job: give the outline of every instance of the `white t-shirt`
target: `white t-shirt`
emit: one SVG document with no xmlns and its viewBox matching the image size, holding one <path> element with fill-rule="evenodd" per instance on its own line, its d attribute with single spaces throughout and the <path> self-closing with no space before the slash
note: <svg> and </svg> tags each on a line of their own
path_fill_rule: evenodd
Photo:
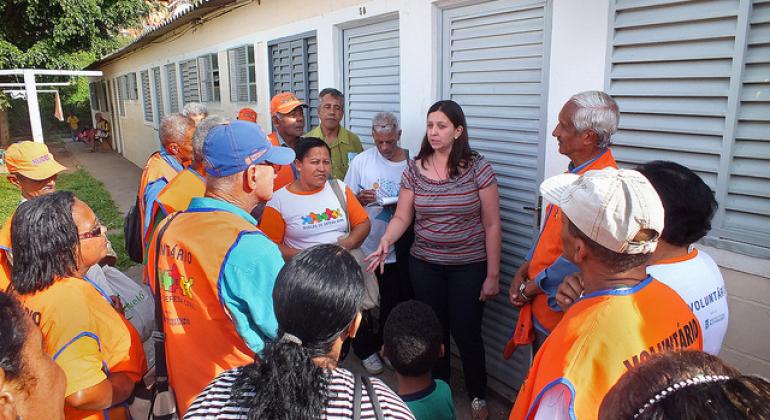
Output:
<svg viewBox="0 0 770 420">
<path fill-rule="evenodd" d="M 406 168 L 407 160 L 393 162 L 383 157 L 376 147 L 372 147 L 357 155 L 350 164 L 344 181 L 356 195 L 363 189 L 374 189 L 379 198 L 392 197 L 398 197 L 402 173 Z M 394 205 L 385 207 L 370 205 L 365 207 L 371 224 L 371 231 L 360 248 L 367 255 L 375 251 L 395 211 Z M 394 248 L 392 245 L 384 263 L 396 263 Z"/>
<path fill-rule="evenodd" d="M 347 232 L 347 214 L 341 205 L 331 186 L 326 182 L 322 191 L 313 194 L 305 195 L 292 193 L 285 187 L 275 191 L 267 206 L 276 210 L 284 220 L 285 228 L 284 245 L 293 248 L 303 250 L 318 244 L 330 244 L 337 243 L 338 238 Z M 342 181 L 333 180 L 339 183 L 341 191 L 345 192 L 346 186 Z"/>
<path fill-rule="evenodd" d="M 647 272 L 655 278 L 675 290 L 689 306 L 699 321 L 703 335 L 703 351 L 717 356 L 719 352 L 728 327 L 729 314 L 727 300 L 727 293 L 721 273 L 718 267 L 711 257 L 703 251 L 693 248 L 686 258 L 680 261 L 665 262 L 647 267 Z"/>
</svg>

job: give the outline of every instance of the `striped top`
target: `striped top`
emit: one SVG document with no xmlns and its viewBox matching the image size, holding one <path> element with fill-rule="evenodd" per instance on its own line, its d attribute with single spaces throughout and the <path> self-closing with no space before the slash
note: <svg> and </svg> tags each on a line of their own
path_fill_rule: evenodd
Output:
<svg viewBox="0 0 770 420">
<path fill-rule="evenodd" d="M 242 372 L 242 366 L 224 372 L 214 379 L 195 400 L 184 417 L 186 419 L 248 419 L 249 407 L 241 405 L 239 401 L 232 398 L 232 389 Z M 331 420 L 353 419 L 354 383 L 354 375 L 349 371 L 342 368 L 337 368 L 329 372 L 328 389 L 330 396 L 321 418 Z M 402 400 L 390 388 L 377 378 L 370 378 L 385 419 L 392 420 L 414 420 L 414 416 Z M 361 419 L 372 419 L 376 418 L 370 398 L 363 384 L 361 384 Z M 246 397 L 253 396 L 253 393 L 245 392 Z"/>
<path fill-rule="evenodd" d="M 469 167 L 458 176 L 439 181 L 430 179 L 420 173 L 419 164 L 414 161 L 409 161 L 401 181 L 402 187 L 414 191 L 415 229 L 415 240 L 411 250 L 411 255 L 426 262 L 450 265 L 457 265 L 483 261 L 487 260 L 484 228 L 481 218 L 481 203 L 478 191 L 496 183 L 495 173 L 484 157 L 474 152 Z"/>
</svg>

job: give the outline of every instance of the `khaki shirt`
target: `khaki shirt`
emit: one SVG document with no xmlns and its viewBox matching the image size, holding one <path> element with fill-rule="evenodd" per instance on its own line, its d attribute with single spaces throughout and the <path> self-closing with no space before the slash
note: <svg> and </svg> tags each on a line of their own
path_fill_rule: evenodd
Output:
<svg viewBox="0 0 770 420">
<path fill-rule="evenodd" d="M 329 145 L 331 149 L 332 173 L 332 177 L 340 180 L 344 180 L 350 161 L 354 155 L 363 151 L 363 148 L 359 137 L 355 134 L 340 125 L 336 143 Z M 304 135 L 306 137 L 317 137 L 327 141 L 320 126 L 313 129 Z"/>
</svg>

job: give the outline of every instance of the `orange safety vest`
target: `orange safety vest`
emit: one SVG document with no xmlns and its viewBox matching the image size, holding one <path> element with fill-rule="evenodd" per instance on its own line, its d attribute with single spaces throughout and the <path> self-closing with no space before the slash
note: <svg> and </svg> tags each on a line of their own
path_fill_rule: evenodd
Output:
<svg viewBox="0 0 770 420">
<path fill-rule="evenodd" d="M 281 166 L 274 181 L 274 186 L 273 190 L 276 191 L 291 183 L 296 180 L 296 179 L 293 167 L 292 168 L 293 163 L 289 165 L 285 165 Z M 268 135 L 268 138 L 273 146 L 281 146 L 277 136 L 276 132 L 273 132 Z"/>
<path fill-rule="evenodd" d="M 0 290 L 6 291 L 11 282 L 11 265 L 7 253 L 11 251 L 12 247 L 11 240 L 11 225 L 13 214 L 8 217 L 0 230 Z"/>
<path fill-rule="evenodd" d="M 149 246 L 146 277 L 154 290 L 156 263 L 162 290 L 155 292 L 156 299 L 160 296 L 163 308 L 168 371 L 170 383 L 175 390 L 178 407 L 183 415 L 196 397 L 214 377 L 226 370 L 254 362 L 254 354 L 238 334 L 221 300 L 219 292 L 221 272 L 229 251 L 243 234 L 261 233 L 257 228 L 238 215 L 217 209 L 198 208 L 178 213 L 163 235 L 159 249 L 160 255 L 156 255 L 157 235 L 171 219 L 172 215 L 164 219 L 157 227 Z"/>
<path fill-rule="evenodd" d="M 167 186 L 162 189 L 157 198 L 157 205 L 163 208 L 166 215 L 187 209 L 192 198 L 204 196 L 206 187 L 205 181 L 203 177 L 190 168 L 186 168 L 170 181 Z"/>
<path fill-rule="evenodd" d="M 76 380 L 89 384 L 86 388 L 97 384 L 102 374 L 108 377 L 112 373 L 126 373 L 133 381 L 139 381 L 147 369 L 145 356 L 140 336 L 131 324 L 111 306 L 110 298 L 87 279 L 68 277 L 55 280 L 51 286 L 44 290 L 28 295 L 18 295 L 19 299 L 27 309 L 34 322 L 39 326 L 43 335 L 45 350 L 64 371 L 68 385 L 66 394 L 70 395 L 85 388 L 72 388 Z M 65 406 L 65 419 L 125 419 L 129 418 L 126 404 L 121 404 L 106 410 L 79 410 L 70 406 Z M 78 351 L 78 344 L 82 344 L 81 340 L 94 340 L 98 350 L 97 357 L 101 358 L 101 372 L 84 370 L 78 360 L 91 360 L 94 354 L 66 354 L 64 350 Z"/>
<path fill-rule="evenodd" d="M 515 420 L 534 418 L 542 397 L 548 389 L 559 384 L 565 385 L 571 392 L 570 414 L 573 419 L 596 419 L 601 402 L 608 391 L 625 372 L 657 353 L 687 349 L 702 350 L 702 334 L 698 321 L 688 306 L 674 290 L 649 276 L 634 288 L 605 290 L 586 295 L 569 308 L 564 317 L 539 350 L 519 393 L 509 418 Z"/>
<path fill-rule="evenodd" d="M 519 318 L 514 333 L 504 351 L 504 358 L 508 359 L 518 346 L 529 344 L 534 341 L 534 321 L 549 332 L 553 330 L 563 316 L 563 312 L 552 310 L 548 305 L 548 296 L 544 293 L 539 293 L 519 311 Z M 540 272 L 552 265 L 562 254 L 561 230 L 562 226 L 562 213 L 559 207 L 549 203 L 546 209 L 546 217 L 531 258 L 527 277 L 534 280 Z M 608 167 L 617 168 L 617 164 L 610 149 L 605 149 L 594 160 L 589 162 L 574 173 L 581 174 L 591 170 L 598 170 Z"/>
<path fill-rule="evenodd" d="M 154 152 L 149 158 L 144 168 L 140 179 L 138 191 L 139 215 L 143 226 L 147 209 L 144 200 L 144 196 L 147 186 L 163 178 L 169 183 L 178 173 L 176 169 L 166 162 L 159 152 Z M 143 245 L 147 243 L 145 236 L 148 232 L 142 232 Z"/>
</svg>

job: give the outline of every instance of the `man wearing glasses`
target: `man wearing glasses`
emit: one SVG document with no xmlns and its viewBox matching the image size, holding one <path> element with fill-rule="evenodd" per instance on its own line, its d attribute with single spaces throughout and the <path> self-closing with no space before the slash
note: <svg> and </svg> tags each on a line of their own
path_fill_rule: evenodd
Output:
<svg viewBox="0 0 770 420">
<path fill-rule="evenodd" d="M 307 133 L 305 137 L 315 137 L 323 139 L 331 148 L 332 171 L 332 178 L 343 180 L 348 170 L 349 161 L 364 149 L 358 136 L 340 125 L 342 119 L 344 115 L 344 95 L 339 90 L 332 88 L 324 88 L 319 95 L 320 104 L 318 110 L 319 126 Z"/>
<path fill-rule="evenodd" d="M 270 111 L 273 125 L 275 130 L 267 136 L 273 146 L 281 146 L 294 148 L 305 129 L 305 120 L 304 109 L 308 107 L 304 102 L 299 100 L 295 95 L 289 92 L 284 92 L 275 95 L 271 100 L 270 105 Z M 293 163 L 289 165 L 283 166 L 278 170 L 273 189 L 276 191 L 297 179 L 298 175 L 295 167 Z"/>
</svg>

